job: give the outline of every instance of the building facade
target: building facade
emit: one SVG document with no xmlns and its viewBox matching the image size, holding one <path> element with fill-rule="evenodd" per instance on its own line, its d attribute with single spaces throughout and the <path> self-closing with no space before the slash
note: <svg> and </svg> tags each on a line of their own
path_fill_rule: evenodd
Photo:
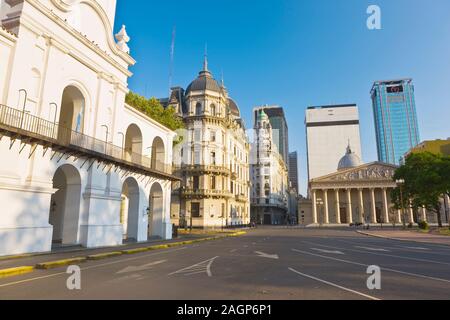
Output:
<svg viewBox="0 0 450 320">
<path fill-rule="evenodd" d="M 289 153 L 289 179 L 290 187 L 293 191 L 297 193 L 297 196 L 300 192 L 299 185 L 298 164 L 298 153 L 296 152 L 293 152 Z"/>
<path fill-rule="evenodd" d="M 288 126 L 283 108 L 279 106 L 269 106 L 264 106 L 258 107 L 253 110 L 254 118 L 254 123 L 256 123 L 258 119 L 260 111 L 264 111 L 269 118 L 270 123 L 272 128 L 273 141 L 276 147 L 278 152 L 281 156 L 284 162 L 288 165 L 289 155 L 289 135 Z"/>
<path fill-rule="evenodd" d="M 349 143 L 353 146 L 353 150 L 360 159 L 361 157 L 361 146 L 359 113 L 357 105 L 334 105 L 332 106 L 311 107 L 306 110 L 306 125 L 307 147 L 308 169 L 308 181 L 332 173 L 336 171 L 336 165 L 342 157 L 342 150 L 345 150 Z"/>
<path fill-rule="evenodd" d="M 173 237 L 170 216 L 171 181 L 177 180 L 171 173 L 172 143 L 176 134 L 125 104 L 125 96 L 128 91 L 127 82 L 132 73 L 128 69 L 134 62 L 127 44 L 130 39 L 124 27 L 113 39 L 116 0 L 63 1 L 59 0 L 25 0 L 21 1 L 1 0 L 0 58 L 0 151 L 2 155 L 0 174 L 0 201 L 7 204 L 0 218 L 0 255 L 9 255 L 50 251 L 53 245 L 81 245 L 89 248 L 119 245 L 125 240 L 145 241 L 155 236 L 165 239 Z"/>
<path fill-rule="evenodd" d="M 177 176 L 183 180 L 180 187 L 175 189 L 172 196 L 172 221 L 177 225 L 198 228 L 217 228 L 250 224 L 250 188 L 249 161 L 250 145 L 245 130 L 245 125 L 240 115 L 240 111 L 236 103 L 229 97 L 228 92 L 224 85 L 217 82 L 208 68 L 208 63 L 205 56 L 204 66 L 198 77 L 184 90 L 180 88 L 173 88 L 171 96 L 165 104 L 176 109 L 178 114 L 183 120 L 186 127 L 183 134 L 183 142 L 177 146 L 174 152 L 174 164 Z"/>
<path fill-rule="evenodd" d="M 279 225 L 291 222 L 288 218 L 289 201 L 288 169 L 282 157 L 278 152 L 273 137 L 272 126 L 269 118 L 263 109 L 259 109 L 254 128 L 255 132 L 254 136 L 255 140 L 252 144 L 251 153 L 251 179 L 252 183 L 251 204 L 251 216 L 254 223 L 270 225 Z"/>
<path fill-rule="evenodd" d="M 419 132 L 415 101 L 414 86 L 411 79 L 403 79 L 399 80 L 379 81 L 374 83 L 371 92 L 376 132 L 377 139 L 378 157 L 381 162 L 399 165 L 403 156 L 412 148 L 418 145 L 420 141 L 420 136 Z"/>
</svg>

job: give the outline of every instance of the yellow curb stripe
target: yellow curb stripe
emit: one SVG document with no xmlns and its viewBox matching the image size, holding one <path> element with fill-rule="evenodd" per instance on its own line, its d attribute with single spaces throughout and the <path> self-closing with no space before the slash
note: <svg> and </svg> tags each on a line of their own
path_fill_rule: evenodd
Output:
<svg viewBox="0 0 450 320">
<path fill-rule="evenodd" d="M 40 263 L 36 265 L 36 269 L 42 269 L 46 270 L 69 265 L 76 263 L 80 263 L 85 262 L 87 261 L 87 257 L 76 257 L 78 258 L 74 258 L 61 260 Z"/>
<path fill-rule="evenodd" d="M 120 251 L 116 252 L 112 252 L 100 254 L 95 255 L 91 255 L 86 258 L 89 260 L 100 260 L 117 256 L 123 255 L 123 252 L 119 252 Z"/>
<path fill-rule="evenodd" d="M 0 279 L 3 278 L 19 275 L 29 273 L 33 271 L 34 271 L 34 267 L 30 266 L 21 266 L 23 267 L 18 267 L 0 270 Z"/>
</svg>

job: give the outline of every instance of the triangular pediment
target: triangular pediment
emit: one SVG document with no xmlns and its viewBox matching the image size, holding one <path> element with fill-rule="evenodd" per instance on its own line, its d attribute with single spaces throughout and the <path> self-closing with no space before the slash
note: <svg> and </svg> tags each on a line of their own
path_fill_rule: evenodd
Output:
<svg viewBox="0 0 450 320">
<path fill-rule="evenodd" d="M 346 181 L 392 181 L 396 170 L 399 168 L 394 165 L 378 162 L 374 162 L 372 163 L 363 165 L 358 167 L 335 172 L 331 174 L 321 177 L 312 180 L 311 183 Z"/>
</svg>

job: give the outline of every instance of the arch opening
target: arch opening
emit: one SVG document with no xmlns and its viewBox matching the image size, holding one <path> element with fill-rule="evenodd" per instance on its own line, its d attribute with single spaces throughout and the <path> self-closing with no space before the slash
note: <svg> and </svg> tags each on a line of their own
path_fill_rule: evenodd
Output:
<svg viewBox="0 0 450 320">
<path fill-rule="evenodd" d="M 140 163 L 142 158 L 143 140 L 142 132 L 138 126 L 132 123 L 128 128 L 126 132 L 124 150 L 125 148 L 125 160 L 135 163 Z"/>
<path fill-rule="evenodd" d="M 138 237 L 139 211 L 139 204 L 140 200 L 139 193 L 139 188 L 138 184 L 135 179 L 130 177 L 123 182 L 122 193 L 122 199 L 120 215 L 120 222 L 123 227 L 123 239 L 128 242 L 133 242 L 137 241 Z"/>
<path fill-rule="evenodd" d="M 163 204 L 164 202 L 162 186 L 158 183 L 154 183 L 151 189 L 150 194 L 149 205 L 148 234 L 148 238 L 157 237 L 163 238 Z"/>
<path fill-rule="evenodd" d="M 153 142 L 152 147 L 152 154 L 151 158 L 152 164 L 152 169 L 153 169 L 164 172 L 165 166 L 165 148 L 163 140 L 159 137 L 156 137 Z"/>
<path fill-rule="evenodd" d="M 64 89 L 62 97 L 61 107 L 59 119 L 59 123 L 60 129 L 58 133 L 58 140 L 68 143 L 72 136 L 72 131 L 83 134 L 84 130 L 85 113 L 86 103 L 85 98 L 79 89 L 73 86 L 69 86 Z"/>
<path fill-rule="evenodd" d="M 54 244 L 67 245 L 74 245 L 79 243 L 79 223 L 81 192 L 81 178 L 77 169 L 70 165 L 64 165 L 59 168 L 56 171 L 53 178 L 53 188 L 58 189 L 51 197 L 51 201 L 49 218 L 49 222 L 53 227 L 53 236 L 52 240 Z"/>
</svg>

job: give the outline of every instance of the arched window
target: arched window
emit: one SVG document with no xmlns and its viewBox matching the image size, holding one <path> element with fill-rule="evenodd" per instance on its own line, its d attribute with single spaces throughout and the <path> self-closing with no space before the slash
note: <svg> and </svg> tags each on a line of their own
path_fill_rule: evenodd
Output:
<svg viewBox="0 0 450 320">
<path fill-rule="evenodd" d="M 197 103 L 196 106 L 195 110 L 195 114 L 198 116 L 202 114 L 202 107 L 201 103 Z"/>
</svg>

